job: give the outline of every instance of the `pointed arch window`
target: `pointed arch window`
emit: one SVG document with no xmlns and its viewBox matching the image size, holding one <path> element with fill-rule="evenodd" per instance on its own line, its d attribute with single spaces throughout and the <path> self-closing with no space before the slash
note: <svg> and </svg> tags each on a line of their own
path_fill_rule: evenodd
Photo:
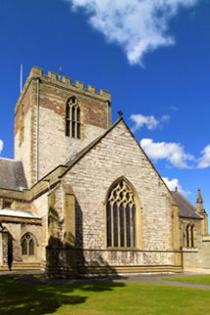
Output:
<svg viewBox="0 0 210 315">
<path fill-rule="evenodd" d="M 33 256 L 35 253 L 35 243 L 33 238 L 30 233 L 25 234 L 22 238 L 21 241 L 21 243 L 22 255 Z"/>
<path fill-rule="evenodd" d="M 185 233 L 186 237 L 186 247 L 189 248 L 194 248 L 195 246 L 195 226 L 190 224 L 189 223 L 186 227 Z"/>
<path fill-rule="evenodd" d="M 80 109 L 77 98 L 74 96 L 68 100 L 66 107 L 66 136 L 68 137 L 80 139 L 81 134 L 80 127 Z"/>
<path fill-rule="evenodd" d="M 134 195 L 133 191 L 124 179 L 122 179 L 114 185 L 108 195 L 106 207 L 106 217 L 107 239 L 107 247 L 122 248 L 136 248 L 136 207 Z"/>
</svg>

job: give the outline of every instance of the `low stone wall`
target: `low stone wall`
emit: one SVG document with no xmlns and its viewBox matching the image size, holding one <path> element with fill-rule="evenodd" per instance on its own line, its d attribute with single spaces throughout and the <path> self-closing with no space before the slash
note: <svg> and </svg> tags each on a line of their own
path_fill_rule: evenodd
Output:
<svg viewBox="0 0 210 315">
<path fill-rule="evenodd" d="M 200 272 L 205 272 L 210 273 L 210 236 L 205 236 L 197 249 L 188 249 L 190 250 L 184 249 L 183 252 L 183 263 L 184 269 L 185 271 Z"/>
</svg>

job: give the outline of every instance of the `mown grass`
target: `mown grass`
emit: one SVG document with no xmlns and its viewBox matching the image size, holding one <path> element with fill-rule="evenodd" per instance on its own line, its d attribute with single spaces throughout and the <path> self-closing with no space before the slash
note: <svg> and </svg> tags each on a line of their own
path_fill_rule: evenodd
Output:
<svg viewBox="0 0 210 315">
<path fill-rule="evenodd" d="M 141 283 L 105 282 L 81 283 L 67 284 L 63 283 L 57 284 L 42 284 L 34 282 L 19 280 L 4 280 L 0 279 L 0 314 L 9 315 L 35 315 L 48 314 L 71 315 L 138 315 L 197 315 L 210 313 L 210 291 L 191 288 L 178 287 L 162 284 Z"/>
<path fill-rule="evenodd" d="M 194 275 L 192 276 L 179 276 L 171 277 L 167 278 L 167 280 L 179 282 L 182 282 L 195 284 L 208 285 L 210 286 L 210 275 Z"/>
</svg>

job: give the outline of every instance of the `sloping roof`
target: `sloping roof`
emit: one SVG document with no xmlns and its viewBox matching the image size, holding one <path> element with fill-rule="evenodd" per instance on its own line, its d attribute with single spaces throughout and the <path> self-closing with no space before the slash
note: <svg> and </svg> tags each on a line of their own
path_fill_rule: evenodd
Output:
<svg viewBox="0 0 210 315">
<path fill-rule="evenodd" d="M 8 216 L 15 217 L 32 218 L 39 218 L 35 216 L 30 212 L 28 212 L 20 210 L 3 209 L 0 209 L 0 216 Z"/>
<path fill-rule="evenodd" d="M 122 121 L 124 121 L 123 118 L 120 118 L 108 129 L 101 135 L 95 139 L 83 149 L 73 156 L 66 164 L 66 165 L 68 168 L 64 173 L 75 164 L 84 156 L 85 156 L 87 152 L 88 152 L 98 143 L 113 129 Z"/>
<path fill-rule="evenodd" d="M 202 219 L 202 218 L 197 212 L 195 207 L 181 194 L 177 191 L 173 191 L 172 194 L 173 197 L 175 201 L 179 208 L 180 212 L 180 217 L 185 218 L 198 219 Z"/>
<path fill-rule="evenodd" d="M 21 186 L 22 187 L 27 188 L 27 183 L 24 172 L 22 162 L 1 158 L 0 159 L 0 188 L 14 190 L 19 190 Z"/>
</svg>

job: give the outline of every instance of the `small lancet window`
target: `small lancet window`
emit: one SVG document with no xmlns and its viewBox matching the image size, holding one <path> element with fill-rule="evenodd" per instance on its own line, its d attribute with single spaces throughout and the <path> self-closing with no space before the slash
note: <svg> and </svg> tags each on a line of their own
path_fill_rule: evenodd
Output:
<svg viewBox="0 0 210 315">
<path fill-rule="evenodd" d="M 136 248 L 136 206 L 134 198 L 134 194 L 132 190 L 126 182 L 122 179 L 115 185 L 109 193 L 107 202 L 106 207 L 106 216 L 107 238 L 107 247 L 124 248 Z"/>
<path fill-rule="evenodd" d="M 21 243 L 22 255 L 29 256 L 33 256 L 35 252 L 35 243 L 33 237 L 28 233 L 26 234 L 22 237 Z"/>
<path fill-rule="evenodd" d="M 190 224 L 186 226 L 185 234 L 186 236 L 186 247 L 189 248 L 194 248 L 195 244 L 195 227 L 194 225 L 190 225 Z"/>
<path fill-rule="evenodd" d="M 27 255 L 27 240 L 24 238 L 22 241 L 21 245 L 22 247 L 22 255 Z"/>
<path fill-rule="evenodd" d="M 30 239 L 29 244 L 29 255 L 32 256 L 34 255 L 34 240 L 32 239 Z"/>
<path fill-rule="evenodd" d="M 69 137 L 73 138 L 80 139 L 81 133 L 80 127 L 81 129 L 80 122 L 80 110 L 77 98 L 74 96 L 68 100 L 66 107 L 66 136 Z"/>
</svg>

